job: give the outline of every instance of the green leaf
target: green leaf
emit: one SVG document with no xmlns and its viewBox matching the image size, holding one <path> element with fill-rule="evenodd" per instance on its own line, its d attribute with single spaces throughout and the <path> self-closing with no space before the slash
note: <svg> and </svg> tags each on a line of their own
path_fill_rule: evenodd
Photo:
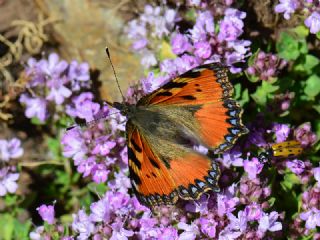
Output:
<svg viewBox="0 0 320 240">
<path fill-rule="evenodd" d="M 309 74 L 313 73 L 312 72 L 312 69 L 319 64 L 320 60 L 316 57 L 312 55 L 308 54 L 309 55 L 303 56 L 303 59 L 300 64 L 296 65 L 294 68 L 295 71 L 305 72 Z"/>
<path fill-rule="evenodd" d="M 249 57 L 248 62 L 248 66 L 252 66 L 254 64 L 255 60 L 256 59 L 258 54 L 260 51 L 260 49 L 257 49 L 257 51 Z"/>
<path fill-rule="evenodd" d="M 306 85 L 304 89 L 305 94 L 310 98 L 314 98 L 316 96 L 320 93 L 320 77 L 318 75 L 314 74 L 315 75 L 311 75 L 306 81 Z"/>
<path fill-rule="evenodd" d="M 5 204 L 7 207 L 16 205 L 16 204 L 18 200 L 18 199 L 17 195 L 6 195 L 5 198 Z"/>
<path fill-rule="evenodd" d="M 319 32 L 316 34 L 317 38 L 319 38 L 320 40 L 320 32 Z"/>
<path fill-rule="evenodd" d="M 254 83 L 259 81 L 261 79 L 257 76 L 256 76 L 249 74 L 245 71 L 245 74 L 249 81 Z"/>
<path fill-rule="evenodd" d="M 48 137 L 47 140 L 47 145 L 51 153 L 54 155 L 55 159 L 59 159 L 61 150 L 60 147 L 60 143 L 59 139 L 53 138 Z"/>
<path fill-rule="evenodd" d="M 32 118 L 31 119 L 31 123 L 35 125 L 45 125 L 45 122 L 41 122 L 38 118 L 34 117 Z"/>
<path fill-rule="evenodd" d="M 304 64 L 306 69 L 310 70 L 314 67 L 319 64 L 320 61 L 319 58 L 316 57 L 312 55 L 309 54 L 305 56 L 305 64 Z"/>
<path fill-rule="evenodd" d="M 315 109 L 320 115 L 320 105 L 316 105 L 312 107 Z"/>
<path fill-rule="evenodd" d="M 7 214 L 2 214 L 4 215 L 0 215 L 0 234 L 1 240 L 9 240 L 13 239 L 13 232 L 15 227 L 14 224 L 14 219 L 11 215 Z"/>
<path fill-rule="evenodd" d="M 74 124 L 74 120 L 70 117 L 66 116 L 63 116 L 59 118 L 59 125 L 65 128 L 73 124 Z"/>
<path fill-rule="evenodd" d="M 92 182 L 87 185 L 87 186 L 89 190 L 90 191 L 95 194 L 97 194 L 101 196 L 107 191 L 107 187 L 106 185 L 102 183 L 99 184 Z"/>
<path fill-rule="evenodd" d="M 240 83 L 238 83 L 234 85 L 235 92 L 235 96 L 234 97 L 240 104 L 242 106 L 248 102 L 249 102 L 249 94 L 248 89 L 246 89 L 242 91 L 242 87 Z"/>
<path fill-rule="evenodd" d="M 193 8 L 189 8 L 186 13 L 185 16 L 186 20 L 190 21 L 195 22 L 197 15 L 197 13 L 195 9 Z"/>
<path fill-rule="evenodd" d="M 308 52 L 308 48 L 307 43 L 305 39 L 303 39 L 298 42 L 299 48 L 300 53 L 305 54 L 309 53 Z"/>
<path fill-rule="evenodd" d="M 295 28 L 294 27 L 294 32 L 301 38 L 306 38 L 309 34 L 309 30 L 306 26 L 302 25 L 299 26 Z"/>
<path fill-rule="evenodd" d="M 276 47 L 278 54 L 281 58 L 283 58 L 287 60 L 294 60 L 298 58 L 300 54 L 299 48 L 299 44 L 297 40 L 291 35 L 287 32 L 281 32 L 279 39 L 277 42 Z"/>
<path fill-rule="evenodd" d="M 25 240 L 29 239 L 29 232 L 31 228 L 32 224 L 30 220 L 25 221 L 27 222 L 22 223 L 15 219 L 14 222 L 14 239 Z"/>
<path fill-rule="evenodd" d="M 274 204 L 276 200 L 276 198 L 275 197 L 271 197 L 268 201 L 270 207 L 272 207 Z"/>
<path fill-rule="evenodd" d="M 240 99 L 239 100 L 240 105 L 243 107 L 245 104 L 249 102 L 250 98 L 249 97 L 249 93 L 248 89 L 245 89 L 242 94 L 242 98 Z"/>
<path fill-rule="evenodd" d="M 67 214 L 60 216 L 60 221 L 64 224 L 71 224 L 73 220 L 73 218 L 71 214 Z M 66 225 L 65 228 L 65 235 L 69 235 L 69 229 Z"/>
<path fill-rule="evenodd" d="M 235 96 L 234 97 L 236 100 L 240 98 L 241 96 L 241 85 L 242 84 L 238 83 L 234 85 L 235 92 Z"/>
<path fill-rule="evenodd" d="M 299 179 L 295 174 L 291 172 L 287 172 L 284 176 L 284 180 L 280 183 L 284 190 L 286 191 L 290 191 L 294 185 L 299 184 L 300 184 L 300 180 Z"/>
<path fill-rule="evenodd" d="M 266 105 L 268 98 L 271 98 L 273 94 L 272 93 L 276 92 L 279 88 L 279 86 L 275 86 L 270 83 L 266 81 L 262 81 L 262 85 L 258 87 L 255 93 L 253 94 L 251 94 L 251 96 L 257 104 L 262 105 Z"/>
<path fill-rule="evenodd" d="M 172 51 L 171 46 L 167 41 L 163 40 L 161 43 L 160 57 L 159 55 L 160 60 L 171 59 L 177 58 L 176 57 L 176 56 Z"/>
</svg>

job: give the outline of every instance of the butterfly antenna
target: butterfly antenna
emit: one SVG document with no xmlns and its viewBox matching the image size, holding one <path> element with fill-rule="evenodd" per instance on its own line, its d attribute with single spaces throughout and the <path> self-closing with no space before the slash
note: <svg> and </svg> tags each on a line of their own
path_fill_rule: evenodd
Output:
<svg viewBox="0 0 320 240">
<path fill-rule="evenodd" d="M 106 47 L 106 53 L 110 62 L 112 68 L 116 81 L 118 88 L 122 96 L 123 100 L 125 99 L 121 89 L 119 83 L 114 67 L 111 59 L 108 47 Z"/>
</svg>

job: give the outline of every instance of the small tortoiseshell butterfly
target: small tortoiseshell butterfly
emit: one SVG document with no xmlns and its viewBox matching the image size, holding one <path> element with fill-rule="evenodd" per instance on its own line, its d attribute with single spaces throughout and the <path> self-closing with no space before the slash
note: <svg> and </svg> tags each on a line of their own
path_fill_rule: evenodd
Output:
<svg viewBox="0 0 320 240">
<path fill-rule="evenodd" d="M 183 74 L 151 93 L 143 97 L 134 105 L 116 102 L 108 104 L 122 112 L 127 118 L 126 128 L 130 177 L 133 189 L 141 203 L 148 206 L 164 204 L 174 204 L 180 198 L 187 200 L 198 200 L 201 194 L 210 190 L 219 191 L 218 180 L 220 172 L 218 164 L 207 156 L 194 150 L 194 145 L 203 145 L 217 154 L 231 148 L 237 139 L 248 131 L 241 122 L 241 109 L 237 102 L 231 98 L 233 93 L 233 87 L 227 78 L 227 68 L 218 63 L 212 63 L 195 68 Z M 107 51 L 110 60 L 109 52 Z"/>
</svg>

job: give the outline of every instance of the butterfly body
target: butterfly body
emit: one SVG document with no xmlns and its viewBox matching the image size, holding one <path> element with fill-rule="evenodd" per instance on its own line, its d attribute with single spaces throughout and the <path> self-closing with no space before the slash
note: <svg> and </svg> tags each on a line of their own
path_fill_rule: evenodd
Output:
<svg viewBox="0 0 320 240">
<path fill-rule="evenodd" d="M 241 124 L 241 110 L 239 106 L 231 97 L 233 89 L 227 78 L 225 67 L 217 63 L 201 66 L 191 70 L 163 86 L 159 89 L 140 99 L 136 105 L 132 105 L 125 103 L 113 103 L 112 106 L 118 109 L 128 120 L 126 126 L 130 175 L 133 189 L 142 203 L 149 206 L 164 204 L 174 204 L 179 197 L 183 199 L 198 199 L 202 193 L 210 190 L 219 191 L 218 180 L 220 174 L 218 164 L 204 154 L 195 150 L 195 146 L 203 146 L 216 153 L 221 153 L 233 146 L 236 139 L 248 130 Z"/>
</svg>

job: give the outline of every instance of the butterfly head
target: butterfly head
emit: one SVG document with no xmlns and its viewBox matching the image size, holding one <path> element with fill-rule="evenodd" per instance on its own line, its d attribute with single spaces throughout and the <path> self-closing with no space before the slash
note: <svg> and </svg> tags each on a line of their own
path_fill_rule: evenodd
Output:
<svg viewBox="0 0 320 240">
<path fill-rule="evenodd" d="M 115 102 L 111 105 L 115 108 L 119 110 L 121 114 L 125 116 L 129 116 L 129 117 L 133 114 L 134 110 L 134 105 L 133 105 L 126 103 Z"/>
</svg>

